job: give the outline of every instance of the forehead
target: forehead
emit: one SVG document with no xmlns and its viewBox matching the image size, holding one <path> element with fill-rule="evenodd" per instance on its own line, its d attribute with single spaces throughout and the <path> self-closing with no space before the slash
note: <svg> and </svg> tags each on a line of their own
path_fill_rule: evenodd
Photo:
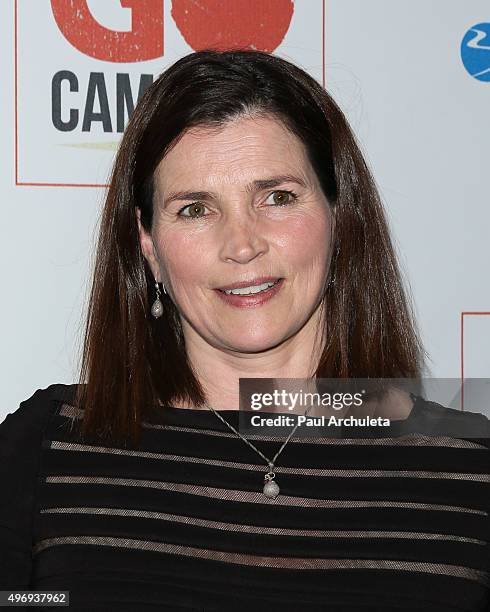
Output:
<svg viewBox="0 0 490 612">
<path fill-rule="evenodd" d="M 287 173 L 292 171 L 308 177 L 312 170 L 308 161 L 305 147 L 299 138 L 290 132 L 281 121 L 275 118 L 261 116 L 253 117 L 247 116 L 232 120 L 220 127 L 198 127 L 188 130 L 162 160 L 155 173 L 156 184 L 174 187 L 174 183 L 192 179 L 193 183 L 201 181 L 209 183 L 214 181 L 236 183 L 254 178 L 261 178 L 271 172 Z"/>
</svg>

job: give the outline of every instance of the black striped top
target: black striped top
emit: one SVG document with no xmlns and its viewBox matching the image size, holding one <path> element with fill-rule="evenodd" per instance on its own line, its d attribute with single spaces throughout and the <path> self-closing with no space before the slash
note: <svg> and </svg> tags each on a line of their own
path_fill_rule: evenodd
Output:
<svg viewBox="0 0 490 612">
<path fill-rule="evenodd" d="M 313 611 L 419 610 L 437 612 L 490 610 L 489 583 L 489 421 L 484 416 L 450 409 L 417 397 L 407 422 L 413 432 L 395 437 L 292 438 L 278 459 L 275 472 L 282 491 L 275 500 L 262 495 L 264 462 L 210 411 L 173 408 L 157 409 L 145 420 L 141 444 L 136 450 L 81 444 L 69 424 L 84 413 L 72 404 L 73 385 L 52 385 L 28 399 L 0 425 L 0 474 L 2 493 L 0 512 L 0 589 L 70 590 L 70 611 L 216 610 Z M 481 439 L 415 433 L 420 425 L 437 433 L 436 423 L 456 420 L 481 427 Z M 281 445 L 280 438 L 253 440 L 266 456 L 273 457 Z M 227 421 L 237 426 L 238 411 L 219 411 Z"/>
</svg>

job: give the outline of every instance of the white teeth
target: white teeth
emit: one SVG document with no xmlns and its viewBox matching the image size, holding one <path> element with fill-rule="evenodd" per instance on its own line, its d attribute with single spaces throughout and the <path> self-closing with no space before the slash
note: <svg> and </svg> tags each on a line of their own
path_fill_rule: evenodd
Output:
<svg viewBox="0 0 490 612">
<path fill-rule="evenodd" d="M 241 295 L 245 295 L 254 294 L 263 291 L 275 285 L 279 281 L 273 281 L 259 285 L 241 288 L 226 290 L 223 291 L 227 294 Z"/>
</svg>

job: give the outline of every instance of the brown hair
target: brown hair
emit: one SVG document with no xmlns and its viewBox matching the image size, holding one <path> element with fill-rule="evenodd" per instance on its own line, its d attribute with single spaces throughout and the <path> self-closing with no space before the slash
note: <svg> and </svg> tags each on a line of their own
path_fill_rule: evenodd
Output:
<svg viewBox="0 0 490 612">
<path fill-rule="evenodd" d="M 165 315 L 155 320 L 149 312 L 154 296 L 154 278 L 141 250 L 134 207 L 140 207 L 142 227 L 149 232 L 152 226 L 153 175 L 158 163 L 189 127 L 221 125 L 245 113 L 258 113 L 276 117 L 303 142 L 325 195 L 335 212 L 336 224 L 332 260 L 322 303 L 324 347 L 315 378 L 420 377 L 423 349 L 415 327 L 413 313 L 405 295 L 381 201 L 373 179 L 344 116 L 329 94 L 307 73 L 286 60 L 264 52 L 245 50 L 220 51 L 206 50 L 187 55 L 165 70 L 139 101 L 126 128 L 116 158 L 101 220 L 76 401 L 84 410 L 81 436 L 102 438 L 113 443 L 139 444 L 141 422 L 149 410 L 183 399 L 198 407 L 206 404 L 205 394 L 188 361 L 177 308 L 167 295 L 162 295 Z"/>
</svg>

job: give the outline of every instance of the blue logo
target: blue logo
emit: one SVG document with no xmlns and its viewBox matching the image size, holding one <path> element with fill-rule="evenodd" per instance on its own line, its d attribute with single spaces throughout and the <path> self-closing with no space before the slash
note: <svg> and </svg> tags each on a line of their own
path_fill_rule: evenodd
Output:
<svg viewBox="0 0 490 612">
<path fill-rule="evenodd" d="M 474 26 L 468 30 L 463 39 L 461 45 L 461 56 L 463 64 L 470 75 L 479 80 L 489 82 L 490 80 L 490 23 L 481 23 Z"/>
</svg>

